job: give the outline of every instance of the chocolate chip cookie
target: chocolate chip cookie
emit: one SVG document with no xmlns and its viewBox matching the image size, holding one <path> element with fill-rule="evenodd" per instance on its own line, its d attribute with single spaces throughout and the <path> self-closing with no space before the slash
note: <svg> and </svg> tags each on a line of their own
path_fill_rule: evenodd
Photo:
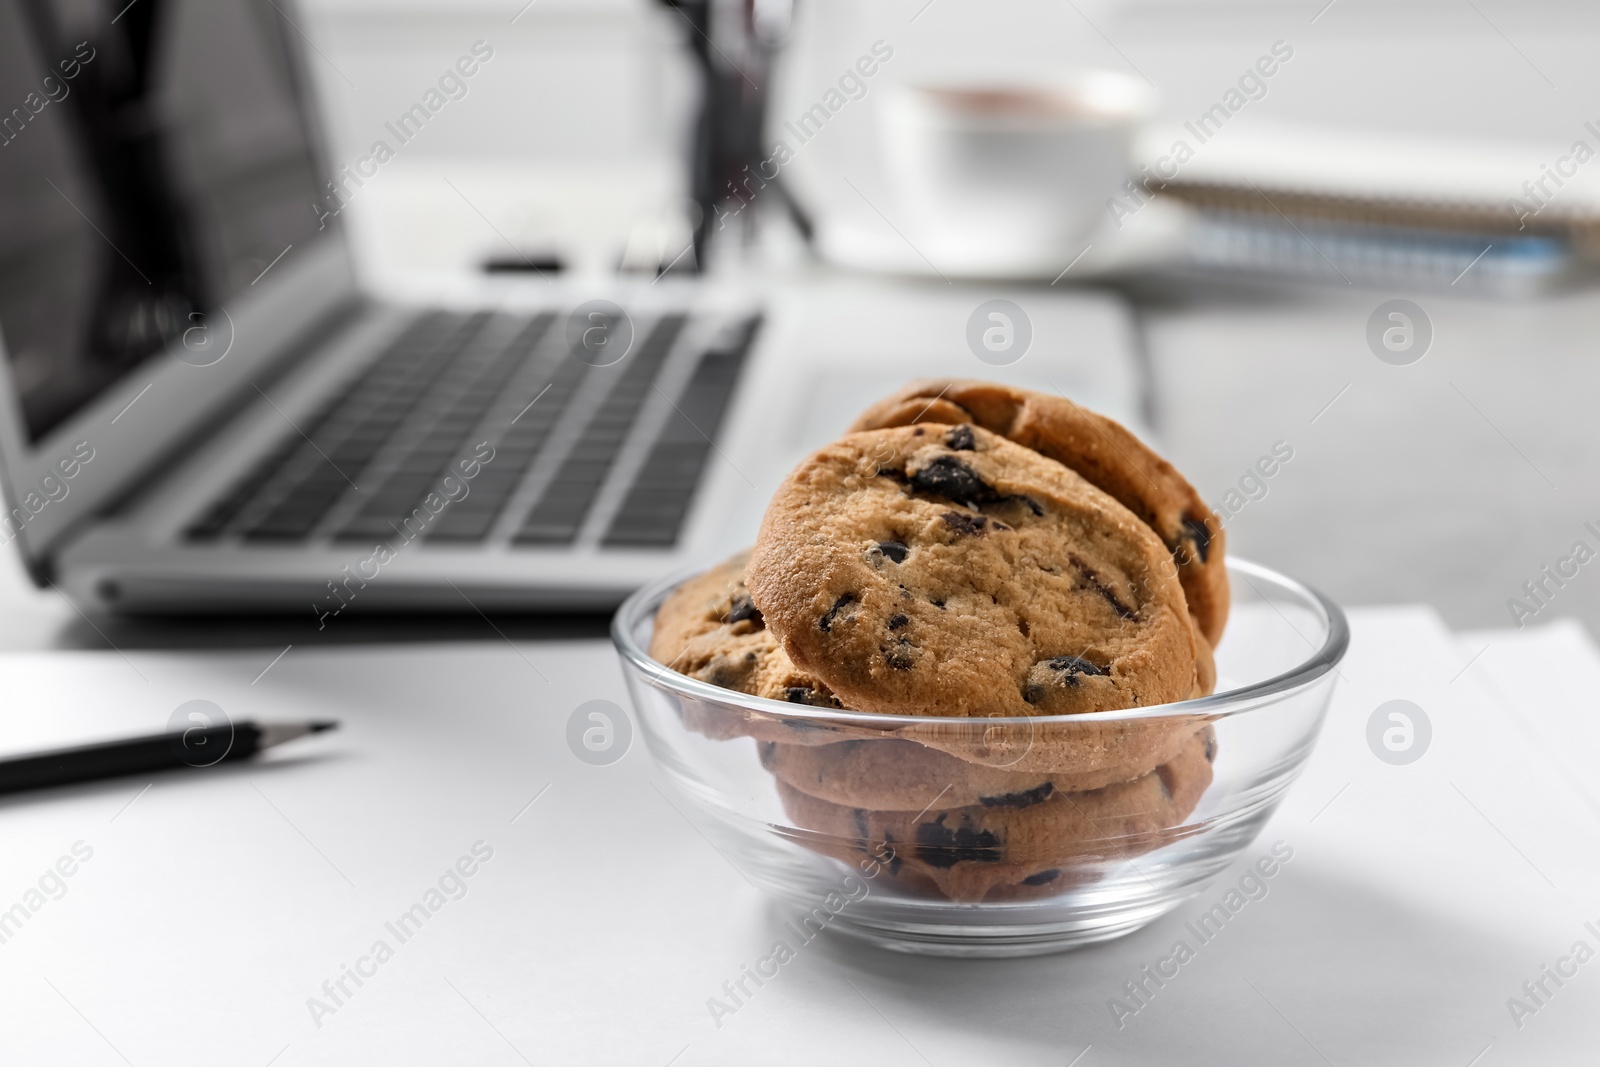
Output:
<svg viewBox="0 0 1600 1067">
<path fill-rule="evenodd" d="M 766 513 L 748 568 L 750 598 L 795 666 L 856 710 L 923 716 L 1038 716 L 1142 707 L 1186 699 L 1196 691 L 1198 661 L 1186 602 L 1166 548 L 1147 523 L 1075 472 L 1027 447 L 969 424 L 920 424 L 850 434 L 806 459 L 780 486 Z"/>
<path fill-rule="evenodd" d="M 1126 860 L 1168 843 L 1195 808 L 1211 780 L 1216 738 L 1209 726 L 1189 736 L 1180 752 L 1171 760 L 1134 781 L 1087 792 L 1007 797 L 963 808 L 911 812 L 876 810 L 824 801 L 779 780 L 779 795 L 801 841 L 816 851 L 856 864 L 871 856 L 883 863 L 890 881 L 913 893 L 931 884 L 942 895 L 959 902 L 1005 899 L 1060 890 L 1093 878 L 1097 862 Z"/>
<path fill-rule="evenodd" d="M 751 601 L 744 574 L 749 553 L 739 553 L 716 567 L 681 584 L 657 611 L 649 651 L 652 657 L 670 669 L 724 689 L 794 704 L 830 708 L 842 706 L 825 684 L 794 666 Z M 717 739 L 745 736 L 778 740 L 794 746 L 838 740 L 826 724 L 763 715 L 734 705 L 709 702 L 685 702 L 681 716 L 689 728 Z"/>
<path fill-rule="evenodd" d="M 917 423 L 974 424 L 1036 451 L 1067 466 L 1119 501 L 1153 529 L 1169 549 L 1190 610 L 1212 647 L 1220 640 L 1229 608 L 1229 587 L 1224 560 L 1226 540 L 1220 520 L 1181 474 L 1121 425 L 1061 397 L 978 381 L 934 380 L 913 384 L 866 410 L 851 428 L 858 431 Z"/>
<path fill-rule="evenodd" d="M 682 701 L 680 713 L 686 727 L 719 741 L 739 737 L 778 742 L 784 750 L 814 746 L 843 749 L 839 742 L 899 740 L 911 746 L 898 751 L 948 755 L 976 768 L 972 773 L 990 776 L 1035 775 L 1061 789 L 1079 790 L 1138 777 L 1169 758 L 1203 720 L 1190 717 L 1183 720 L 1038 723 L 1034 719 L 998 724 L 988 719 L 908 719 L 904 724 L 831 722 L 797 715 L 758 712 L 730 700 Z M 658 610 L 650 654 L 667 666 L 723 688 L 793 704 L 835 708 L 840 705 L 825 684 L 794 666 L 749 598 L 745 572 L 746 552 L 680 585 Z M 878 801 L 903 785 L 937 777 L 935 792 L 954 777 L 945 763 L 924 764 L 907 754 L 903 766 L 877 788 L 873 799 L 848 800 L 848 794 L 834 794 L 842 802 L 894 808 Z M 1210 693 L 1216 674 L 1205 640 L 1196 634 L 1197 676 L 1193 697 Z M 785 756 L 792 785 L 818 769 L 816 762 Z M 848 780 L 861 781 L 855 770 L 843 770 Z"/>
<path fill-rule="evenodd" d="M 779 780 L 814 797 L 838 804 L 884 811 L 936 811 L 980 805 L 987 807 L 1023 806 L 1024 800 L 1042 800 L 1057 794 L 1090 791 L 1139 778 L 1179 755 L 1199 726 L 1191 725 L 1189 729 L 1163 732 L 1164 744 L 1134 764 L 1062 768 L 1051 770 L 1023 770 L 974 762 L 915 742 L 894 737 L 879 739 L 861 738 L 811 746 L 764 740 L 758 747 L 762 765 Z"/>
</svg>

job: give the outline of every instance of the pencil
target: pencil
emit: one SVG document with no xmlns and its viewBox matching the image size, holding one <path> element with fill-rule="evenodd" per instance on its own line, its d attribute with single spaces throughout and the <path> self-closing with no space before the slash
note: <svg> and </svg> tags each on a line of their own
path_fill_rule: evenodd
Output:
<svg viewBox="0 0 1600 1067">
<path fill-rule="evenodd" d="M 56 750 L 0 760 L 0 794 L 166 770 L 209 766 L 220 762 L 247 759 L 268 748 L 304 736 L 338 727 L 335 721 L 260 724 L 245 721 Z"/>
</svg>

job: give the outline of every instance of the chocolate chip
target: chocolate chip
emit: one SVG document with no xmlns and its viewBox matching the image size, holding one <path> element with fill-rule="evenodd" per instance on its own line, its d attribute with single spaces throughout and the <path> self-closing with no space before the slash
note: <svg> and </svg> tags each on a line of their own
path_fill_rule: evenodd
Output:
<svg viewBox="0 0 1600 1067">
<path fill-rule="evenodd" d="M 761 612 L 757 609 L 748 593 L 740 593 L 733 597 L 728 611 L 723 621 L 727 624 L 734 624 L 746 621 L 753 621 L 760 626 L 764 626 L 764 620 Z"/>
<path fill-rule="evenodd" d="M 741 657 L 736 659 L 725 655 L 718 655 L 711 660 L 699 675 L 706 681 L 713 685 L 727 689 L 741 689 L 750 675 L 752 668 L 752 659 Z"/>
<path fill-rule="evenodd" d="M 856 598 L 853 594 L 846 593 L 837 598 L 832 606 L 819 620 L 819 628 L 825 632 L 830 632 L 834 622 L 842 610 L 850 604 L 855 602 Z"/>
<path fill-rule="evenodd" d="M 835 703 L 826 696 L 809 687 L 792 686 L 785 689 L 785 701 L 793 703 L 821 707 L 833 707 Z"/>
<path fill-rule="evenodd" d="M 1098 676 L 1109 676 L 1109 669 L 1077 656 L 1063 655 L 1037 662 L 1029 671 L 1022 694 L 1027 703 L 1038 704 L 1045 700 L 1051 690 L 1065 686 L 1075 688 L 1080 685 L 1079 677 L 1083 675 Z"/>
<path fill-rule="evenodd" d="M 1061 673 L 1071 684 L 1076 685 L 1076 675 L 1109 676 L 1109 670 L 1083 658 L 1067 655 L 1047 659 L 1043 664 L 1053 671 Z"/>
<path fill-rule="evenodd" d="M 934 599 L 930 601 L 935 607 L 941 610 L 946 610 L 946 600 L 942 598 L 938 599 Z"/>
<path fill-rule="evenodd" d="M 883 557 L 896 564 L 903 564 L 909 553 L 909 547 L 899 541 L 883 541 L 874 546 Z"/>
<path fill-rule="evenodd" d="M 947 498 L 959 504 L 970 507 L 1000 502 L 1005 498 L 962 461 L 953 456 L 942 455 L 934 458 L 928 464 L 909 476 L 910 485 L 919 491 Z"/>
<path fill-rule="evenodd" d="M 1058 869 L 1050 869 L 1038 872 L 1023 879 L 1022 884 L 1030 886 L 1037 886 L 1046 884 L 1058 878 L 1062 872 Z"/>
<path fill-rule="evenodd" d="M 982 534 L 989 521 L 984 517 L 951 511 L 941 514 L 941 519 L 959 535 L 969 536 Z"/>
<path fill-rule="evenodd" d="M 1119 616 L 1132 621 L 1137 618 L 1137 611 L 1124 604 L 1118 597 L 1115 592 L 1108 587 L 1094 571 L 1073 555 L 1069 561 L 1091 588 L 1102 596 Z"/>
<path fill-rule="evenodd" d="M 768 741 L 758 743 L 759 755 L 760 761 L 764 767 L 771 770 L 772 758 L 775 754 L 776 742 Z"/>
<path fill-rule="evenodd" d="M 1173 799 L 1173 773 L 1169 765 L 1164 764 L 1156 768 L 1156 774 L 1164 796 L 1169 801 Z"/>
<path fill-rule="evenodd" d="M 903 863 L 897 852 L 893 847 L 896 841 L 892 834 L 886 833 L 884 837 L 884 846 L 888 849 L 889 858 L 887 862 L 890 874 L 897 875 Z"/>
<path fill-rule="evenodd" d="M 1206 738 L 1206 745 L 1204 755 L 1208 763 L 1214 763 L 1217 748 L 1216 737 L 1213 732 Z"/>
<path fill-rule="evenodd" d="M 912 430 L 912 435 L 918 437 L 923 436 L 925 431 L 921 427 L 917 427 Z"/>
<path fill-rule="evenodd" d="M 858 836 L 864 844 L 869 835 L 869 826 L 867 821 L 866 814 L 862 809 L 857 808 L 853 810 L 854 821 L 858 832 Z"/>
<path fill-rule="evenodd" d="M 901 637 L 899 646 L 882 650 L 887 666 L 897 670 L 910 670 L 915 666 L 917 657 L 915 646 L 912 646 L 907 638 Z"/>
<path fill-rule="evenodd" d="M 971 427 L 967 425 L 960 425 L 951 430 L 945 437 L 945 445 L 953 450 L 962 451 L 975 451 L 975 441 L 973 432 Z"/>
<path fill-rule="evenodd" d="M 890 617 L 887 622 L 888 629 L 893 630 L 899 629 L 907 625 L 909 621 L 908 616 L 901 614 L 897 614 Z"/>
<path fill-rule="evenodd" d="M 1046 800 L 1054 791 L 1053 783 L 1047 781 L 1032 789 L 994 796 L 980 796 L 978 801 L 987 807 L 1025 808 Z"/>
<path fill-rule="evenodd" d="M 978 508 L 991 505 L 1015 502 L 1024 505 L 1036 516 L 1045 515 L 1045 509 L 1035 500 L 1023 494 L 1001 494 L 962 461 L 954 456 L 937 456 L 925 466 L 911 474 L 879 470 L 880 475 L 895 477 L 917 492 L 943 497 L 963 506 Z"/>
<path fill-rule="evenodd" d="M 1189 540 L 1194 544 L 1201 563 L 1206 563 L 1208 556 L 1211 536 L 1207 525 L 1202 521 L 1185 515 L 1182 522 Z"/>
<path fill-rule="evenodd" d="M 935 821 L 919 825 L 916 830 L 917 857 L 930 866 L 943 869 L 952 867 L 959 862 L 998 862 L 1002 860 L 1000 839 L 994 832 L 987 830 L 974 830 L 964 825 L 952 829 L 943 825 L 949 813 L 941 813 Z"/>
</svg>

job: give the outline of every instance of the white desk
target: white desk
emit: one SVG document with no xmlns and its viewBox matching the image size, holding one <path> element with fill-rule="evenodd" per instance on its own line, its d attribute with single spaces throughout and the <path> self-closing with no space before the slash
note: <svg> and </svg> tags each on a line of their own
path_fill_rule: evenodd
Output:
<svg viewBox="0 0 1600 1067">
<path fill-rule="evenodd" d="M 1442 1063 L 1547 1064 L 1592 1062 L 1592 1021 L 1600 1004 L 1600 962 L 1590 962 L 1517 1030 L 1505 1002 L 1581 938 L 1600 948 L 1584 920 L 1600 921 L 1596 801 L 1579 776 L 1600 735 L 1584 698 L 1600 684 L 1600 657 L 1575 626 L 1534 639 L 1502 635 L 1462 674 L 1481 636 L 1457 640 L 1424 608 L 1356 611 L 1354 644 L 1319 749 L 1244 866 L 1279 837 L 1296 850 L 1270 887 L 1119 1031 L 1107 1001 L 1225 890 L 1226 876 L 1176 913 L 1123 940 L 1067 954 L 1021 961 L 965 962 L 894 956 L 824 934 L 719 1029 L 705 1001 L 772 945 L 783 919 L 696 832 L 640 742 L 617 764 L 593 768 L 571 756 L 562 737 L 568 712 L 590 698 L 627 702 L 613 654 L 604 642 L 481 643 L 350 650 L 296 648 L 252 684 L 275 653 L 46 652 L 0 656 L 7 692 L 4 730 L 14 748 L 160 726 L 178 702 L 204 696 L 237 717 L 338 716 L 344 728 L 247 766 L 86 786 L 0 802 L 0 907 L 9 907 L 79 840 L 94 853 L 0 949 L 0 999 L 7 1064 L 370 1063 L 745 1064 L 869 1059 L 898 1063 L 1203 1063 Z M 1365 720 L 1377 704 L 1397 696 L 1419 702 L 1433 718 L 1433 749 L 1408 768 L 1383 765 L 1365 748 Z M 386 929 L 480 840 L 494 855 L 404 944 Z M 395 953 L 316 1026 L 307 1002 L 382 939 Z M 1511 684 L 1517 701 L 1491 700 L 1483 684 Z"/>
</svg>

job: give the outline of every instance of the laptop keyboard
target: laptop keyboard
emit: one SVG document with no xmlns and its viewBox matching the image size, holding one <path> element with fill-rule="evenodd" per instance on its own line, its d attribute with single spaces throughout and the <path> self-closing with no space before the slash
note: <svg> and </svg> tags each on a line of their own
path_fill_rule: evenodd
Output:
<svg viewBox="0 0 1600 1067">
<path fill-rule="evenodd" d="M 744 355 L 747 338 L 704 352 L 689 384 L 675 403 L 667 424 L 657 437 L 644 464 L 602 540 L 603 545 L 623 547 L 670 547 L 686 514 L 695 485 L 713 447 L 716 432 L 733 391 Z"/>
<path fill-rule="evenodd" d="M 663 319 L 624 364 L 622 376 L 588 424 L 513 540 L 526 544 L 564 544 L 572 541 L 617 457 L 622 443 L 649 394 L 666 355 L 683 324 L 682 317 Z"/>
<path fill-rule="evenodd" d="M 599 539 L 603 547 L 667 549 L 676 543 L 759 321 L 753 317 L 728 325 L 692 355 L 688 380 L 675 397 L 664 391 L 659 378 L 692 320 L 683 315 L 662 315 L 641 333 L 632 351 L 614 366 L 590 366 L 565 351 L 558 317 L 431 311 L 415 318 L 364 371 L 337 391 L 310 420 L 287 430 L 280 442 L 186 529 L 188 539 L 205 543 L 234 538 L 250 543 L 290 543 L 318 539 L 364 542 L 404 535 L 459 545 L 487 541 L 499 527 L 516 546 L 549 548 L 576 543 L 642 414 L 654 404 L 670 404 L 666 423 L 645 445 L 645 456 Z M 452 474 L 467 493 L 433 514 L 422 504 Z M 468 481 L 457 467 L 485 440 L 495 452 Z M 582 399 L 587 415 L 572 409 Z"/>
</svg>

